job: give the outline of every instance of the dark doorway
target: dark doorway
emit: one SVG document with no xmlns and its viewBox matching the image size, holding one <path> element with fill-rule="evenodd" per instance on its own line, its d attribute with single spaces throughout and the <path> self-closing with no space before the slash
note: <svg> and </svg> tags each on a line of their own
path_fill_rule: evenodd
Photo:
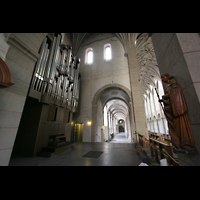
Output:
<svg viewBox="0 0 200 200">
<path fill-rule="evenodd" d="M 124 132 L 124 127 L 123 126 L 119 126 L 119 132 Z"/>
</svg>

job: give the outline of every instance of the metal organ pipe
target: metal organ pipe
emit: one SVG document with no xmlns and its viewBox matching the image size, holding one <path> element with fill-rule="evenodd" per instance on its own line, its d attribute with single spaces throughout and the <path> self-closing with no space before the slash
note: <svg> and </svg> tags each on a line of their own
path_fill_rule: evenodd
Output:
<svg viewBox="0 0 200 200">
<path fill-rule="evenodd" d="M 74 81 L 73 96 L 73 105 L 76 105 L 77 95 L 78 80 L 79 74 L 79 67 L 80 59 L 76 58 L 75 59 L 75 66 Z"/>
<path fill-rule="evenodd" d="M 77 90 L 78 84 L 79 70 L 80 63 L 80 59 L 76 60 L 76 75 L 75 73 L 76 84 L 74 96 L 76 97 Z"/>
<path fill-rule="evenodd" d="M 63 81 L 62 90 L 61 99 L 61 103 L 66 103 L 67 101 L 67 92 L 66 91 L 69 85 L 69 81 L 67 76 L 65 76 Z"/>
<path fill-rule="evenodd" d="M 66 65 L 65 67 L 66 63 L 67 54 L 67 50 L 65 47 L 62 52 L 62 54 L 60 64 L 60 73 L 63 74 L 64 74 L 66 70 Z"/>
<path fill-rule="evenodd" d="M 60 45 L 61 40 L 61 36 L 59 33 L 56 38 L 54 35 L 53 42 L 49 48 L 49 42 L 47 42 L 47 36 L 44 40 L 41 46 L 40 55 L 35 68 L 34 75 L 31 85 L 31 89 L 40 92 L 44 95 L 46 95 L 50 98 L 54 99 L 55 102 L 59 102 L 63 106 L 67 108 L 66 106 L 74 107 L 78 107 L 79 90 L 80 84 L 80 77 L 79 73 L 80 59 L 75 56 L 73 58 L 72 51 L 72 47 L 68 46 Z"/>
<path fill-rule="evenodd" d="M 36 69 L 36 74 L 39 74 L 40 69 L 42 61 L 44 57 L 45 50 L 47 38 L 45 36 L 45 39 L 44 39 L 41 51 L 40 55 L 41 53 L 41 55 L 38 62 Z"/>
<path fill-rule="evenodd" d="M 54 79 L 56 67 L 57 63 L 56 62 L 57 58 L 56 60 L 58 54 L 60 50 L 59 51 L 59 46 L 61 38 L 61 36 L 62 35 L 58 34 L 57 39 L 55 50 L 53 58 L 52 66 L 51 68 L 50 75 L 48 83 L 48 88 L 47 95 L 49 96 L 51 95 L 52 87 L 54 86 L 52 86 Z"/>
<path fill-rule="evenodd" d="M 47 67 L 45 69 L 44 76 L 43 91 L 43 95 L 46 91 L 46 90 L 49 78 L 50 72 L 52 66 L 53 56 L 55 51 L 55 47 L 57 39 L 57 37 L 54 37 L 54 38 L 51 50 L 50 51 L 50 56 L 48 60 Z"/>
<path fill-rule="evenodd" d="M 54 37 L 53 43 L 50 55 L 48 65 L 45 71 L 45 79 L 48 79 L 49 77 L 50 72 L 52 65 L 53 58 L 55 50 L 56 40 L 57 42 L 57 37 Z"/>
<path fill-rule="evenodd" d="M 38 60 L 36 65 L 33 79 L 32 83 L 31 88 L 34 88 L 35 84 L 36 81 L 38 76 L 38 72 L 39 72 L 42 59 L 44 54 L 44 50 L 47 39 L 46 36 L 43 42 L 42 46 L 40 50 L 40 56 Z"/>
<path fill-rule="evenodd" d="M 68 47 L 67 57 L 66 62 L 66 74 L 69 75 L 71 61 L 72 55 L 72 48 L 70 47 Z"/>
<path fill-rule="evenodd" d="M 59 100 L 60 102 L 61 96 L 61 86 L 63 78 L 62 79 L 61 67 L 60 63 L 61 57 L 60 49 L 59 47 L 58 52 L 56 58 L 56 69 L 55 73 L 58 75 L 56 75 L 57 79 L 57 82 L 55 78 L 54 77 L 53 87 L 52 96 L 55 100 Z"/>
<path fill-rule="evenodd" d="M 41 75 L 41 80 L 39 84 L 38 90 L 39 92 L 42 85 L 44 78 L 45 66 L 46 68 L 47 61 L 49 54 L 49 49 L 47 49 L 44 61 L 44 65 L 41 71 L 40 77 Z"/>
<path fill-rule="evenodd" d="M 38 86 L 41 81 L 42 79 L 43 81 L 42 74 L 43 68 L 46 66 L 44 66 L 46 58 L 48 51 L 48 45 L 46 42 L 44 50 L 44 54 L 41 62 L 40 69 L 38 71 L 38 77 L 36 85 L 36 90 L 38 90 L 39 92 L 39 90 Z"/>
<path fill-rule="evenodd" d="M 80 78 L 78 78 L 77 92 L 76 95 L 76 103 L 75 107 L 78 107 L 79 94 L 80 84 Z"/>
</svg>

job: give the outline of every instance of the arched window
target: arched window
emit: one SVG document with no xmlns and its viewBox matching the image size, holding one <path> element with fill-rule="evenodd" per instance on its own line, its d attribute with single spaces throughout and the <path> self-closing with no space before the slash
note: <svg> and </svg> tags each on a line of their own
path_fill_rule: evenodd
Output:
<svg viewBox="0 0 200 200">
<path fill-rule="evenodd" d="M 93 49 L 92 48 L 88 48 L 87 50 L 86 48 L 85 57 L 85 63 L 88 64 L 92 64 L 93 62 Z"/>
<path fill-rule="evenodd" d="M 111 45 L 109 44 L 105 44 L 104 47 L 104 60 L 109 61 L 107 60 L 111 60 L 112 56 L 111 51 Z"/>
</svg>

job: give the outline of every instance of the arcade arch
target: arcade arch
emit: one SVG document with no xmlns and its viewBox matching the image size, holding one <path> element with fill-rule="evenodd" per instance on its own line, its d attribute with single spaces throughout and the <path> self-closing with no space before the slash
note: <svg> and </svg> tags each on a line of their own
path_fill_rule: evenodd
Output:
<svg viewBox="0 0 200 200">
<path fill-rule="evenodd" d="M 131 139 L 130 124 L 129 109 L 126 102 L 120 99 L 112 99 L 107 102 L 104 107 L 104 112 L 106 107 L 106 111 L 107 115 L 108 116 L 104 115 L 104 122 L 108 122 L 106 123 L 104 123 L 105 133 L 105 139 L 108 140 L 110 136 L 111 133 L 118 134 L 116 133 L 123 132 L 125 132 L 126 138 L 127 138 Z M 123 131 L 122 131 L 122 127 L 123 127 Z"/>
<path fill-rule="evenodd" d="M 91 138 L 91 142 L 102 142 L 109 139 L 110 135 L 111 132 L 118 133 L 119 131 L 118 127 L 118 122 L 121 118 L 122 119 L 127 123 L 125 123 L 126 125 L 125 130 L 127 130 L 127 137 L 128 137 L 133 140 L 134 121 L 133 120 L 133 107 L 132 109 L 130 90 L 125 87 L 125 86 L 118 84 L 110 84 L 105 86 L 98 90 L 94 96 L 92 103 L 92 115 Z M 97 119 L 99 115 L 101 115 L 103 120 L 97 120 Z"/>
</svg>

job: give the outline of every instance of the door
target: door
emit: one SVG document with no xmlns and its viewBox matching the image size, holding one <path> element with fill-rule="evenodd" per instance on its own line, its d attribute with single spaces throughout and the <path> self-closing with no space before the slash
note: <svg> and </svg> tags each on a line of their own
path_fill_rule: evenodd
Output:
<svg viewBox="0 0 200 200">
<path fill-rule="evenodd" d="M 83 134 L 83 126 L 85 125 L 81 124 L 75 124 L 74 133 L 73 141 L 75 141 L 82 142 Z"/>
</svg>

